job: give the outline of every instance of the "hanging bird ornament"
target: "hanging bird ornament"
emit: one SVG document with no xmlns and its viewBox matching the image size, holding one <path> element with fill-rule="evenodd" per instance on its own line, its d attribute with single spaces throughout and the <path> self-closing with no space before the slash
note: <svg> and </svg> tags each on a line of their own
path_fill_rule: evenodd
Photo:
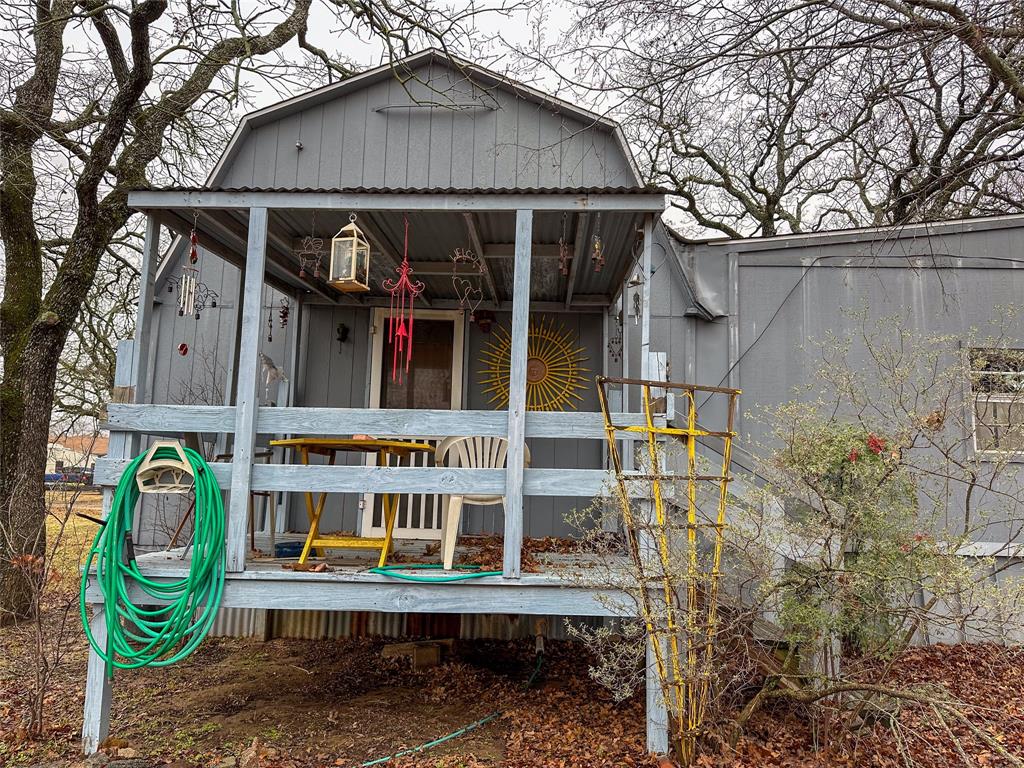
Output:
<svg viewBox="0 0 1024 768">
<path fill-rule="evenodd" d="M 566 240 L 566 214 L 562 213 L 562 231 L 558 242 L 559 252 L 559 269 L 562 276 L 568 276 L 570 271 L 571 262 L 573 257 L 572 252 Z"/>
<path fill-rule="evenodd" d="M 591 259 L 594 272 L 597 273 L 601 272 L 605 262 L 603 247 L 603 243 L 600 234 L 600 213 L 598 213 L 595 228 L 595 232 L 592 239 L 592 246 Z"/>
<path fill-rule="evenodd" d="M 391 294 L 388 324 L 388 340 L 392 348 L 392 380 L 401 383 L 403 371 L 407 373 L 410 366 L 412 354 L 414 318 L 414 300 L 424 291 L 424 283 L 412 280 L 413 271 L 410 266 L 408 258 L 409 242 L 409 225 L 407 217 L 403 216 L 404 228 L 404 245 L 402 262 L 395 270 L 398 275 L 397 279 L 386 279 L 382 281 L 382 288 Z"/>
</svg>

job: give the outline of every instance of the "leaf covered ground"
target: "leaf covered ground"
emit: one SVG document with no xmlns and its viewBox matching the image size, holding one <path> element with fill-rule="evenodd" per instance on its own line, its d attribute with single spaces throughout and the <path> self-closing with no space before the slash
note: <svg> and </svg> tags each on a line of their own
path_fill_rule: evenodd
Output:
<svg viewBox="0 0 1024 768">
<path fill-rule="evenodd" d="M 162 765 L 222 768 L 311 768 L 315 766 L 353 767 L 448 734 L 498 711 L 500 716 L 427 752 L 390 762 L 392 768 L 528 768 L 656 766 L 645 752 L 642 696 L 617 703 L 588 676 L 589 654 L 580 644 L 548 641 L 542 669 L 532 688 L 525 686 L 536 668 L 533 642 L 463 641 L 439 667 L 413 672 L 404 660 L 382 658 L 383 639 L 257 641 L 219 638 L 207 640 L 194 656 L 170 668 L 117 672 L 112 713 L 112 738 L 104 751 L 124 768 Z M 784 701 L 771 702 L 753 717 L 733 748 L 724 719 L 699 764 L 724 768 L 772 768 L 1009 766 L 1024 755 L 1024 650 L 991 645 L 913 648 L 894 662 L 885 679 L 908 689 L 957 700 L 969 723 L 942 716 L 925 704 L 905 702 L 855 733 L 819 721 L 812 725 L 806 708 Z M 34 626 L 0 627 L 0 766 L 70 766 L 82 763 L 78 750 L 87 653 L 84 638 L 73 611 L 48 696 L 46 732 L 42 738 L 28 738 L 22 716 L 38 654 Z M 78 593 L 74 572 L 94 527 L 79 518 L 71 523 L 42 628 L 48 641 L 57 636 L 57 619 Z M 977 733 L 986 733 L 999 748 L 984 744 Z"/>
</svg>

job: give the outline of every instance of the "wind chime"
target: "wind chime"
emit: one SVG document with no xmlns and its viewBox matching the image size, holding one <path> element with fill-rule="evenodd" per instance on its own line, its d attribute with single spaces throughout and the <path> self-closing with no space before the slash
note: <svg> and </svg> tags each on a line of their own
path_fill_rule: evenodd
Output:
<svg viewBox="0 0 1024 768">
<path fill-rule="evenodd" d="M 476 311 L 483 299 L 482 278 L 485 268 L 483 262 L 471 249 L 456 248 L 451 258 L 453 266 L 453 288 L 458 299 L 460 307 L 463 311 L 468 311 L 470 322 L 477 322 Z"/>
<path fill-rule="evenodd" d="M 168 293 L 177 293 L 178 316 L 182 316 L 191 315 L 198 321 L 201 316 L 201 312 L 207 308 L 216 308 L 219 295 L 200 280 L 199 257 L 199 244 L 197 230 L 198 212 L 194 212 L 193 225 L 190 234 L 190 250 L 187 264 L 183 266 L 179 275 L 168 279 L 167 286 Z M 187 343 L 181 342 L 178 346 L 179 355 L 187 355 L 189 350 Z"/>
<path fill-rule="evenodd" d="M 573 256 L 570 248 L 566 240 L 566 230 L 567 216 L 563 211 L 562 218 L 562 228 L 561 235 L 558 242 L 559 250 L 559 269 L 562 276 L 568 276 Z"/>
<path fill-rule="evenodd" d="M 640 288 L 643 283 L 639 268 L 634 272 L 628 284 L 630 288 L 634 289 L 632 295 L 632 307 L 634 320 L 634 324 L 638 326 L 642 310 L 642 298 Z"/>
<path fill-rule="evenodd" d="M 605 263 L 605 259 L 603 249 L 603 243 L 600 234 L 601 215 L 599 212 L 596 217 L 595 232 L 592 239 L 591 262 L 595 273 L 600 273 Z"/>
<path fill-rule="evenodd" d="M 279 328 L 284 329 L 287 325 L 290 313 L 290 303 L 287 299 L 282 298 L 277 306 L 271 304 L 267 307 L 268 311 L 267 321 L 268 327 L 268 331 L 267 342 L 273 342 L 274 317 L 274 310 L 277 309 L 279 324 Z"/>
<path fill-rule="evenodd" d="M 395 269 L 398 279 L 386 279 L 382 281 L 382 288 L 391 294 L 388 324 L 388 340 L 392 348 L 392 381 L 402 382 L 403 372 L 407 373 L 410 367 L 413 343 L 414 301 L 424 290 L 424 283 L 410 279 L 413 272 L 408 261 L 409 235 L 409 226 L 407 217 L 403 216 L 404 230 L 403 262 Z"/>
</svg>

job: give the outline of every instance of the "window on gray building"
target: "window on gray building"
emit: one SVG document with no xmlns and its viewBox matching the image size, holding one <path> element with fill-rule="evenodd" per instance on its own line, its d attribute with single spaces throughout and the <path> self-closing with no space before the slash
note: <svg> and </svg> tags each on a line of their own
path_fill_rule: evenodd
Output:
<svg viewBox="0 0 1024 768">
<path fill-rule="evenodd" d="M 972 349 L 970 353 L 974 432 L 975 450 L 982 451 L 1016 452 L 1024 450 L 1024 349 Z"/>
</svg>

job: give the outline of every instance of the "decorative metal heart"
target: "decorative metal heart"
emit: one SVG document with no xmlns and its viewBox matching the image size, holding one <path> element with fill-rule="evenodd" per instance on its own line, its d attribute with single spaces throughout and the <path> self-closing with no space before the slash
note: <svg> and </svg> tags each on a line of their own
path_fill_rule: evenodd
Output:
<svg viewBox="0 0 1024 768">
<path fill-rule="evenodd" d="M 468 309 L 472 315 L 483 299 L 483 292 L 479 285 L 468 279 L 457 276 L 453 278 L 453 287 L 460 304 L 463 309 Z"/>
</svg>

